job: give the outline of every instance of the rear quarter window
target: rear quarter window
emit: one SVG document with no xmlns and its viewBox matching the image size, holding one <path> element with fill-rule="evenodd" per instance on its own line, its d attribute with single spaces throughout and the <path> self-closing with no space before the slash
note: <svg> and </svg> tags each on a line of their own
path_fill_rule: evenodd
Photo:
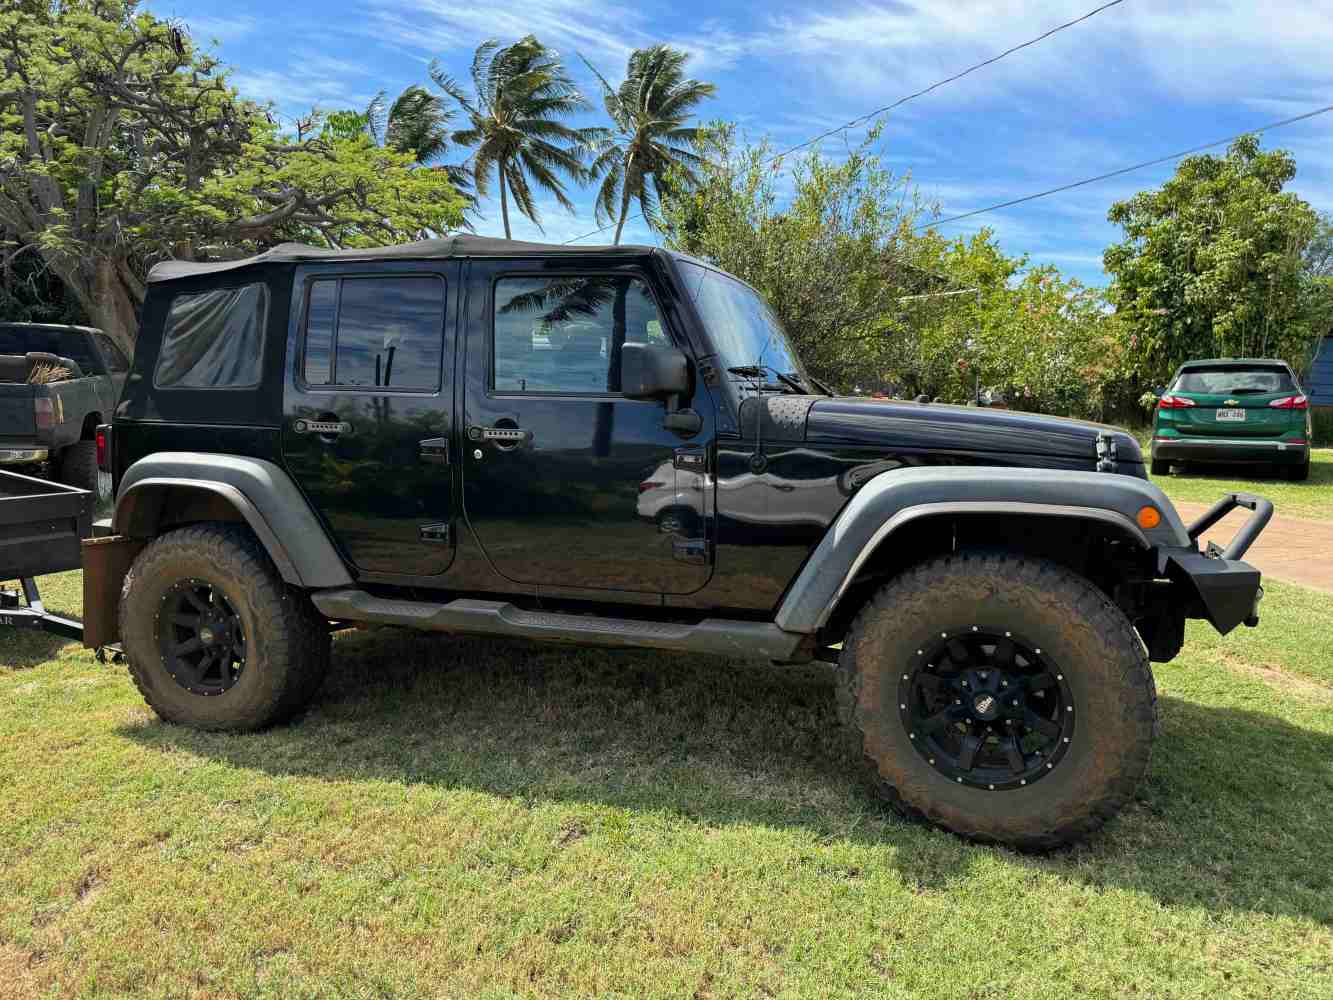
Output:
<svg viewBox="0 0 1333 1000">
<path fill-rule="evenodd" d="M 155 372 L 155 385 L 160 388 L 253 388 L 261 382 L 269 293 L 263 283 L 256 284 L 176 296 L 170 304 Z"/>
</svg>

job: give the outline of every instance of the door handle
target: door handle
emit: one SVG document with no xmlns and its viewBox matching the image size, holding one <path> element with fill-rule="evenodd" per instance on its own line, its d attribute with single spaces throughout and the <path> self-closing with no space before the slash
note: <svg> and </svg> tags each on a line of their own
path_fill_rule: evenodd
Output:
<svg viewBox="0 0 1333 1000">
<path fill-rule="evenodd" d="M 350 435 L 353 431 L 353 425 L 346 421 L 324 421 L 301 419 L 297 419 L 293 424 L 294 433 L 301 434 L 311 433 L 322 436 L 336 436 L 345 433 Z"/>
<path fill-rule="evenodd" d="M 468 437 L 474 441 L 490 441 L 503 446 L 512 446 L 530 441 L 532 437 L 532 432 L 516 428 L 487 427 L 473 426 L 468 429 Z"/>
<path fill-rule="evenodd" d="M 419 457 L 424 462 L 434 464 L 449 465 L 449 443 L 447 438 L 440 437 L 419 441 Z"/>
</svg>

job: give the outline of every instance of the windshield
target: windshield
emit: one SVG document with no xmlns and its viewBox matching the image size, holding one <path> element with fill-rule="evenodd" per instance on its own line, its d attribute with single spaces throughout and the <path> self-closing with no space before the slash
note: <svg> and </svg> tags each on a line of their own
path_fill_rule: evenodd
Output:
<svg viewBox="0 0 1333 1000">
<path fill-rule="evenodd" d="M 1222 367 L 1213 368 L 1192 368 L 1181 373 L 1174 387 L 1177 392 L 1221 395 L 1266 394 L 1295 391 L 1295 385 L 1289 372 L 1285 368 L 1269 367 L 1240 368 L 1232 366 Z"/>
<path fill-rule="evenodd" d="M 725 274 L 692 262 L 676 259 L 689 293 L 721 358 L 723 368 L 759 365 L 806 380 L 804 370 L 773 312 L 754 290 Z"/>
</svg>

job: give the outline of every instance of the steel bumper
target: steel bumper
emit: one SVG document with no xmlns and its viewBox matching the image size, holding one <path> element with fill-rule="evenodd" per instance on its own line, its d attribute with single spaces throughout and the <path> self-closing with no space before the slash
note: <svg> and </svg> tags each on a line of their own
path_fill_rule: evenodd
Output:
<svg viewBox="0 0 1333 1000">
<path fill-rule="evenodd" d="M 1193 547 L 1161 549 L 1162 572 L 1179 583 L 1189 583 L 1198 598 L 1201 613 L 1190 615 L 1208 619 L 1221 634 L 1226 634 L 1241 623 L 1251 626 L 1258 624 L 1258 606 L 1263 594 L 1260 571 L 1242 559 L 1273 516 L 1273 504 L 1266 499 L 1246 493 L 1229 493 L 1217 502 L 1187 529 Z M 1198 538 L 1238 506 L 1253 512 L 1224 550 L 1210 542 L 1207 551 L 1198 551 Z"/>
</svg>

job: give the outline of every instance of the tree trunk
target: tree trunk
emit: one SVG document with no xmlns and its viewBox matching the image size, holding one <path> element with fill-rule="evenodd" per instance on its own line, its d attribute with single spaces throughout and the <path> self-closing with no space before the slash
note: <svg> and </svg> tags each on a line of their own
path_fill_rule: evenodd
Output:
<svg viewBox="0 0 1333 1000">
<path fill-rule="evenodd" d="M 511 239 L 511 231 L 507 204 L 506 181 L 504 163 L 502 162 L 499 167 L 499 175 L 500 197 L 505 238 Z"/>
<path fill-rule="evenodd" d="M 52 269 L 80 303 L 92 324 L 107 334 L 131 358 L 138 330 L 138 315 L 142 300 L 142 288 L 131 288 L 122 277 L 116 260 L 99 256 L 89 261 L 74 261 L 62 256 L 55 259 L 46 258 Z"/>
<path fill-rule="evenodd" d="M 620 211 L 614 238 L 614 245 L 619 245 L 621 239 L 623 227 L 625 223 L 630 199 L 630 191 L 627 177 L 623 182 L 623 186 Z"/>
</svg>

